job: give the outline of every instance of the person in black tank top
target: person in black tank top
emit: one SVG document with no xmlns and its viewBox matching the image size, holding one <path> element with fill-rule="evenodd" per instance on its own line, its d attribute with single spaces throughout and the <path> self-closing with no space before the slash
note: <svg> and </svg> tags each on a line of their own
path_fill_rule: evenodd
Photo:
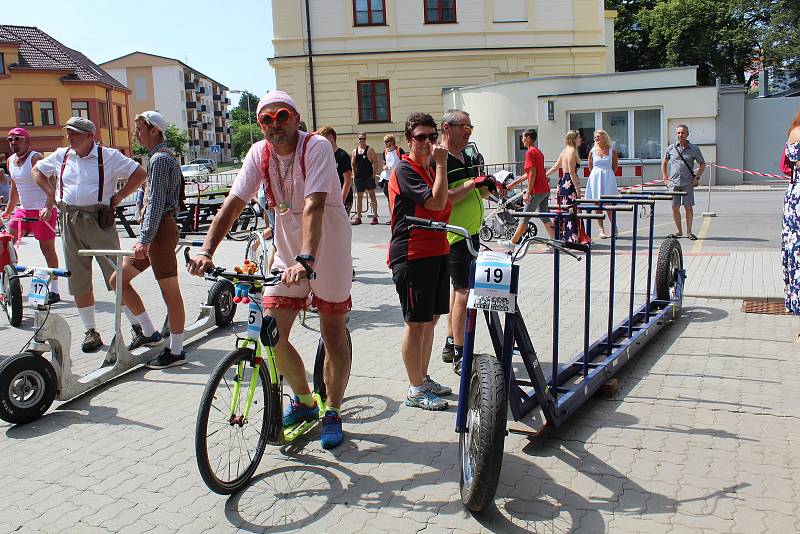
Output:
<svg viewBox="0 0 800 534">
<path fill-rule="evenodd" d="M 355 174 L 354 181 L 357 193 L 356 208 L 356 214 L 351 223 L 355 225 L 361 224 L 362 203 L 364 192 L 368 192 L 372 210 L 372 217 L 371 224 L 378 224 L 377 207 L 377 201 L 375 192 L 376 186 L 375 177 L 377 169 L 377 157 L 374 150 L 366 144 L 366 134 L 361 131 L 358 135 L 358 146 L 353 150 L 352 157 L 352 167 Z"/>
</svg>

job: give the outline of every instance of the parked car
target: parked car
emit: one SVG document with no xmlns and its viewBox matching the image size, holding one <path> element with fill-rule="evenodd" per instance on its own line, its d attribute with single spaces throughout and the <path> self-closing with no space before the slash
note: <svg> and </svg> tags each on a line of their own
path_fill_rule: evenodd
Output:
<svg viewBox="0 0 800 534">
<path fill-rule="evenodd" d="M 469 142 L 465 148 L 464 147 L 464 152 L 471 158 L 473 162 L 476 166 L 478 171 L 478 175 L 483 175 L 484 171 L 484 165 L 485 163 L 484 158 L 479 151 L 477 146 L 475 142 Z"/>
<path fill-rule="evenodd" d="M 196 159 L 189 162 L 189 164 L 196 164 L 203 165 L 208 168 L 209 172 L 214 172 L 217 167 L 217 162 L 212 159 L 207 159 L 203 158 L 201 159 Z"/>
<path fill-rule="evenodd" d="M 181 166 L 181 171 L 186 181 L 195 181 L 199 183 L 203 183 L 209 181 L 210 171 L 206 166 L 199 164 L 187 164 Z"/>
</svg>

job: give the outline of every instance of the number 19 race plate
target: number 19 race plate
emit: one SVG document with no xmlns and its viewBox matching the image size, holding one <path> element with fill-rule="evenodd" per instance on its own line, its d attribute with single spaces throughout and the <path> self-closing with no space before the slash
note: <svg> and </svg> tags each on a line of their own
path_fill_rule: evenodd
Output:
<svg viewBox="0 0 800 534">
<path fill-rule="evenodd" d="M 470 291 L 467 304 L 467 308 L 513 313 L 515 306 L 515 296 L 511 291 L 511 281 L 512 265 L 511 258 L 508 254 L 491 251 L 482 251 L 477 259 L 475 267 L 474 286 Z"/>
</svg>

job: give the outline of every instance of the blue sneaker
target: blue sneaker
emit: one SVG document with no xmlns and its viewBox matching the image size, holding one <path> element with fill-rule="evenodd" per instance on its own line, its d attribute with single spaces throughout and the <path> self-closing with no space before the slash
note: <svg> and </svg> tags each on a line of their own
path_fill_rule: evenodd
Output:
<svg viewBox="0 0 800 534">
<path fill-rule="evenodd" d="M 342 423 L 341 418 L 336 412 L 328 410 L 325 414 L 322 421 L 321 440 L 320 438 L 321 444 L 324 449 L 331 449 L 337 446 L 342 442 L 343 438 Z"/>
<path fill-rule="evenodd" d="M 319 419 L 319 407 L 315 402 L 314 406 L 307 406 L 301 403 L 298 396 L 294 396 L 291 400 L 289 406 L 285 408 L 283 416 L 283 427 L 292 427 L 299 423 L 307 421 L 313 421 Z"/>
</svg>

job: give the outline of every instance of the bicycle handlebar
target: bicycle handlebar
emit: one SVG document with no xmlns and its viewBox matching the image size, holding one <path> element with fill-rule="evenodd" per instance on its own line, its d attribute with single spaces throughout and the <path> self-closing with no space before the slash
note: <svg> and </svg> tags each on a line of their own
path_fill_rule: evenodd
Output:
<svg viewBox="0 0 800 534">
<path fill-rule="evenodd" d="M 26 277 L 31 276 L 37 272 L 42 272 L 57 277 L 70 277 L 72 273 L 70 270 L 58 268 L 42 267 L 28 266 L 16 265 L 15 270 L 20 274 L 16 277 Z"/>
</svg>

